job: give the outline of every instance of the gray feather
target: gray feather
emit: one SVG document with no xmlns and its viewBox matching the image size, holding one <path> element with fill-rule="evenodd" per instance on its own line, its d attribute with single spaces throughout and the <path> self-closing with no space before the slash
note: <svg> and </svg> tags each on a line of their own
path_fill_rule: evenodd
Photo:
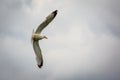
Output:
<svg viewBox="0 0 120 80">
<path fill-rule="evenodd" d="M 35 41 L 34 39 L 33 44 L 33 48 L 35 52 L 37 64 L 40 68 L 42 67 L 43 63 L 42 53 L 40 48 L 39 45 L 38 41 Z"/>
<path fill-rule="evenodd" d="M 57 10 L 55 10 L 55 11 L 51 13 L 51 14 L 46 17 L 46 20 L 41 23 L 36 30 L 35 34 L 36 33 L 41 33 L 44 28 L 54 19 L 57 13 Z"/>
</svg>

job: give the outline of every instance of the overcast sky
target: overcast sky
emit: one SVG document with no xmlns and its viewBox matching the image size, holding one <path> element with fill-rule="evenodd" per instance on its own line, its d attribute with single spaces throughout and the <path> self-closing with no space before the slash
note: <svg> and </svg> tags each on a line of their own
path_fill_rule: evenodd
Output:
<svg viewBox="0 0 120 80">
<path fill-rule="evenodd" d="M 0 0 L 0 80 L 120 80 L 120 8 L 120 0 Z M 42 23 L 48 15 L 56 9 L 58 10 L 58 14 L 54 20 L 49 24 L 47 28 L 41 33 L 49 38 L 46 40 L 39 41 L 40 47 L 41 47 L 44 60 L 44 65 L 40 70 L 37 66 L 33 49 L 30 39 L 31 39 L 32 30 L 37 28 L 40 23 Z"/>
</svg>

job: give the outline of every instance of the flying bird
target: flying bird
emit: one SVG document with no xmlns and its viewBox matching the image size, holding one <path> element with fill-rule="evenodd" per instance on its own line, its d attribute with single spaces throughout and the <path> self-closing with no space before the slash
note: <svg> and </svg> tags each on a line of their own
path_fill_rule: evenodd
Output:
<svg viewBox="0 0 120 80">
<path fill-rule="evenodd" d="M 37 64 L 40 69 L 43 65 L 43 61 L 42 52 L 40 48 L 39 43 L 38 41 L 44 39 L 48 39 L 46 36 L 42 35 L 41 34 L 42 30 L 54 19 L 57 14 L 57 10 L 54 11 L 49 15 L 45 18 L 47 19 L 41 23 L 38 27 L 34 33 L 34 30 L 33 30 L 31 39 L 32 41 L 33 47 L 36 57 Z"/>
</svg>

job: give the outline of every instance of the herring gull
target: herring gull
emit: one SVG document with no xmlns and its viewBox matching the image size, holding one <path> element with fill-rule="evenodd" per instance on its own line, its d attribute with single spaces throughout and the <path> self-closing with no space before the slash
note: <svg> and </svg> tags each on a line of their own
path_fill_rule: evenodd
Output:
<svg viewBox="0 0 120 80">
<path fill-rule="evenodd" d="M 57 10 L 53 11 L 50 15 L 47 16 L 45 21 L 42 22 L 38 27 L 34 33 L 34 29 L 33 31 L 31 39 L 32 41 L 33 47 L 36 57 L 37 64 L 40 69 L 43 65 L 43 60 L 42 53 L 40 48 L 39 43 L 38 41 L 43 39 L 47 39 L 47 37 L 43 35 L 41 35 L 42 30 L 54 19 L 57 14 Z"/>
</svg>

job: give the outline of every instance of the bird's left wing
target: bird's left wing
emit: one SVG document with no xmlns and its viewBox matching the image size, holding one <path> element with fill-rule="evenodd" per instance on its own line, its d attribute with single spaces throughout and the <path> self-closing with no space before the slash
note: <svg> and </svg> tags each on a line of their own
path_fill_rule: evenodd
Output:
<svg viewBox="0 0 120 80">
<path fill-rule="evenodd" d="M 47 16 L 45 21 L 40 24 L 36 30 L 35 34 L 36 33 L 41 33 L 44 28 L 54 19 L 57 14 L 57 10 L 53 11 L 50 15 Z"/>
<path fill-rule="evenodd" d="M 43 61 L 41 49 L 40 49 L 38 41 L 35 41 L 34 39 L 33 44 L 33 48 L 35 52 L 37 64 L 40 69 L 43 65 Z"/>
</svg>

